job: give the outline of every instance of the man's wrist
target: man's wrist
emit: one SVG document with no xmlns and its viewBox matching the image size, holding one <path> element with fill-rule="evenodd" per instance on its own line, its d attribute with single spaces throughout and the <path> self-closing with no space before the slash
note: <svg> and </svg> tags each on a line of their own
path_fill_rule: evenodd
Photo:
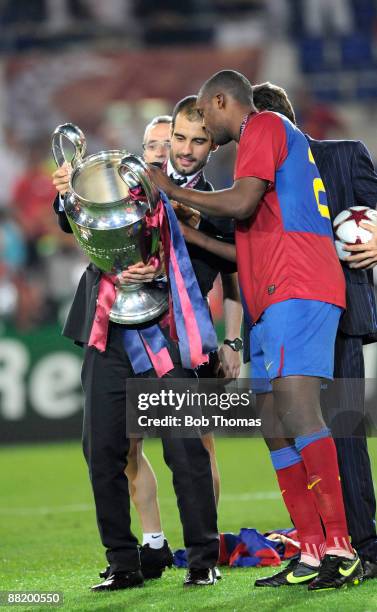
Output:
<svg viewBox="0 0 377 612">
<path fill-rule="evenodd" d="M 195 238 L 195 243 L 200 247 L 205 250 L 207 250 L 208 238 L 206 234 L 201 231 L 197 229 L 193 229 L 193 232 L 195 232 L 196 240 Z"/>
<path fill-rule="evenodd" d="M 233 339 L 225 338 L 223 344 L 230 347 L 233 351 L 238 352 L 242 350 L 243 348 L 243 342 L 241 338 L 237 337 Z"/>
</svg>

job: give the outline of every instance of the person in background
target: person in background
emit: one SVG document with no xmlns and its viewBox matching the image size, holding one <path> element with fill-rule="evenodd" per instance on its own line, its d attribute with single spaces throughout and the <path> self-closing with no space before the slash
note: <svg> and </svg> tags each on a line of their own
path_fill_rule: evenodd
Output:
<svg viewBox="0 0 377 612">
<path fill-rule="evenodd" d="M 144 160 L 148 163 L 164 163 L 167 159 L 169 155 L 171 144 L 171 123 L 172 119 L 170 115 L 161 115 L 153 118 L 147 126 L 146 126 L 143 139 L 143 154 Z"/>
</svg>

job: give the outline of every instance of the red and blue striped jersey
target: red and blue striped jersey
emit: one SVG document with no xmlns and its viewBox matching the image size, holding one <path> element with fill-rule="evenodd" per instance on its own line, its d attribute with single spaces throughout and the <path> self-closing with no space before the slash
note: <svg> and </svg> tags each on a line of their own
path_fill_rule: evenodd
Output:
<svg viewBox="0 0 377 612">
<path fill-rule="evenodd" d="M 240 285 L 245 305 L 251 318 L 255 322 L 267 307 L 274 303 L 294 298 L 324 301 L 345 308 L 345 279 L 334 246 L 332 229 L 325 190 L 309 146 L 304 134 L 286 118 L 278 113 L 265 111 L 250 116 L 240 139 L 235 168 L 235 180 L 247 177 L 254 177 L 268 181 L 268 187 L 255 212 L 249 219 L 237 222 L 236 233 L 237 265 Z"/>
</svg>

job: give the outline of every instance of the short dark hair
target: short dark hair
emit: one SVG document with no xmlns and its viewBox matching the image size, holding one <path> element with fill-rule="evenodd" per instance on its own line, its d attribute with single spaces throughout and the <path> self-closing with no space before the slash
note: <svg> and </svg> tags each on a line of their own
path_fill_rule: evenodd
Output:
<svg viewBox="0 0 377 612">
<path fill-rule="evenodd" d="M 202 122 L 202 118 L 199 113 L 196 105 L 197 103 L 197 95 L 190 95 L 178 101 L 173 110 L 172 117 L 172 129 L 174 130 L 176 119 L 178 114 L 182 113 L 189 121 L 196 122 Z"/>
<path fill-rule="evenodd" d="M 285 116 L 294 124 L 296 124 L 295 113 L 292 105 L 285 90 L 283 88 L 266 81 L 265 83 L 254 85 L 253 90 L 254 103 L 259 111 L 268 110 L 278 112 Z"/>
<path fill-rule="evenodd" d="M 241 104 L 246 105 L 253 105 L 253 89 L 249 80 L 242 73 L 232 70 L 222 70 L 211 77 L 204 83 L 200 90 L 199 96 L 212 97 L 219 93 L 226 92 L 235 100 Z"/>
<path fill-rule="evenodd" d="M 160 115 L 155 117 L 149 122 L 145 128 L 144 133 L 143 142 L 145 142 L 146 136 L 149 130 L 159 124 L 171 124 L 172 122 L 172 117 L 169 115 Z"/>
</svg>

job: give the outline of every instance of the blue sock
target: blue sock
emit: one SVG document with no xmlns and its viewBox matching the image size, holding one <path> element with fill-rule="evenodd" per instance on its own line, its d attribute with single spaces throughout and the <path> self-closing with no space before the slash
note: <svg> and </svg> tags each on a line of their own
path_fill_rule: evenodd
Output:
<svg viewBox="0 0 377 612">
<path fill-rule="evenodd" d="M 295 448 L 299 454 L 305 447 L 314 442 L 318 440 L 323 438 L 330 437 L 331 433 L 329 428 L 325 427 L 318 431 L 310 434 L 306 434 L 295 438 Z"/>
<path fill-rule="evenodd" d="M 302 459 L 301 456 L 294 446 L 288 446 L 274 451 L 270 451 L 270 454 L 273 466 L 276 471 L 293 465 L 303 460 Z"/>
</svg>

